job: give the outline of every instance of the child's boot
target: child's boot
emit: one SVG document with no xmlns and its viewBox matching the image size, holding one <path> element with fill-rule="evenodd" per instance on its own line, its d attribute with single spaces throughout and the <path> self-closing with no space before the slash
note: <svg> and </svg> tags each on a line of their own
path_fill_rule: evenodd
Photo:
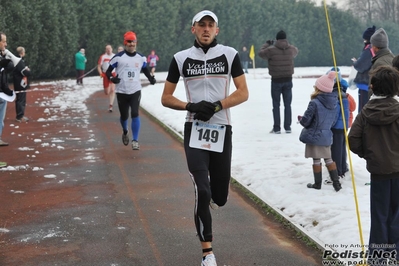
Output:
<svg viewBox="0 0 399 266">
<path fill-rule="evenodd" d="M 321 189 L 322 177 L 322 168 L 321 164 L 317 164 L 319 165 L 313 165 L 313 171 L 315 183 L 314 184 L 308 183 L 307 186 L 308 188 Z"/>
<path fill-rule="evenodd" d="M 341 188 L 341 183 L 339 182 L 339 178 L 335 162 L 334 162 L 331 164 L 327 165 L 327 168 L 329 172 L 331 180 L 332 180 L 334 189 L 338 192 L 342 187 Z"/>
</svg>

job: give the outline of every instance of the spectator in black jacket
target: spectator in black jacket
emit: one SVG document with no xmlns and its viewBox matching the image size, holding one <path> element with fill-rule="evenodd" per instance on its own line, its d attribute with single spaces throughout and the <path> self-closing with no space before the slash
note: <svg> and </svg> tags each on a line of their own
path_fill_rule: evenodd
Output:
<svg viewBox="0 0 399 266">
<path fill-rule="evenodd" d="M 25 54 L 25 47 L 19 47 L 15 50 L 21 59 L 14 69 L 13 74 L 13 78 L 14 90 L 17 92 L 15 104 L 16 110 L 16 122 L 26 122 L 30 120 L 25 116 L 26 98 L 26 94 L 25 90 L 29 89 L 29 80 L 31 73 L 30 69 L 25 64 L 24 58 Z"/>
</svg>

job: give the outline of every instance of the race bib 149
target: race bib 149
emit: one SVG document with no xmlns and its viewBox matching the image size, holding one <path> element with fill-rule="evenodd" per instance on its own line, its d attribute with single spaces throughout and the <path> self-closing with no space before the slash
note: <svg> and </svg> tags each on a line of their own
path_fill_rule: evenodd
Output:
<svg viewBox="0 0 399 266">
<path fill-rule="evenodd" d="M 226 126 L 222 125 L 212 124 L 195 120 L 192 127 L 191 132 L 189 146 L 192 148 L 207 150 L 221 153 L 223 151 L 225 135 L 226 131 Z"/>
</svg>

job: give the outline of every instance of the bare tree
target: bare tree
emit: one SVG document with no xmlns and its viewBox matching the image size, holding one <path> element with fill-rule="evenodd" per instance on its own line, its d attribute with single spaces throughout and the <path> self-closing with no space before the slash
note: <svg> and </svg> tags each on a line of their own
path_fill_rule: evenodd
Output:
<svg viewBox="0 0 399 266">
<path fill-rule="evenodd" d="M 398 16 L 397 18 L 398 9 L 397 11 L 398 5 L 397 0 L 377 0 L 379 1 L 375 1 L 376 5 L 376 9 L 375 12 L 378 12 L 379 18 L 381 20 L 388 20 L 393 22 L 397 22 L 398 20 Z"/>
<path fill-rule="evenodd" d="M 373 8 L 377 0 L 347 0 L 347 4 L 348 8 L 355 16 L 360 18 L 366 22 L 371 21 L 374 19 Z"/>
<path fill-rule="evenodd" d="M 380 20 L 391 21 L 395 23 L 399 23 L 399 5 L 398 0 L 347 0 L 347 5 L 349 10 L 356 16 L 360 18 L 366 22 L 372 21 L 376 21 Z"/>
</svg>

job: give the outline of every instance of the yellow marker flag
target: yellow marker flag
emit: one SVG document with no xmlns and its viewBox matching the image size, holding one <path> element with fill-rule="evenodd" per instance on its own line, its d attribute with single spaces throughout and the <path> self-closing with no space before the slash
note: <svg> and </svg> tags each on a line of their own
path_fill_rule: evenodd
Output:
<svg viewBox="0 0 399 266">
<path fill-rule="evenodd" d="M 249 57 L 252 59 L 250 60 L 254 60 L 255 57 L 254 46 L 253 44 L 250 49 Z"/>
</svg>

